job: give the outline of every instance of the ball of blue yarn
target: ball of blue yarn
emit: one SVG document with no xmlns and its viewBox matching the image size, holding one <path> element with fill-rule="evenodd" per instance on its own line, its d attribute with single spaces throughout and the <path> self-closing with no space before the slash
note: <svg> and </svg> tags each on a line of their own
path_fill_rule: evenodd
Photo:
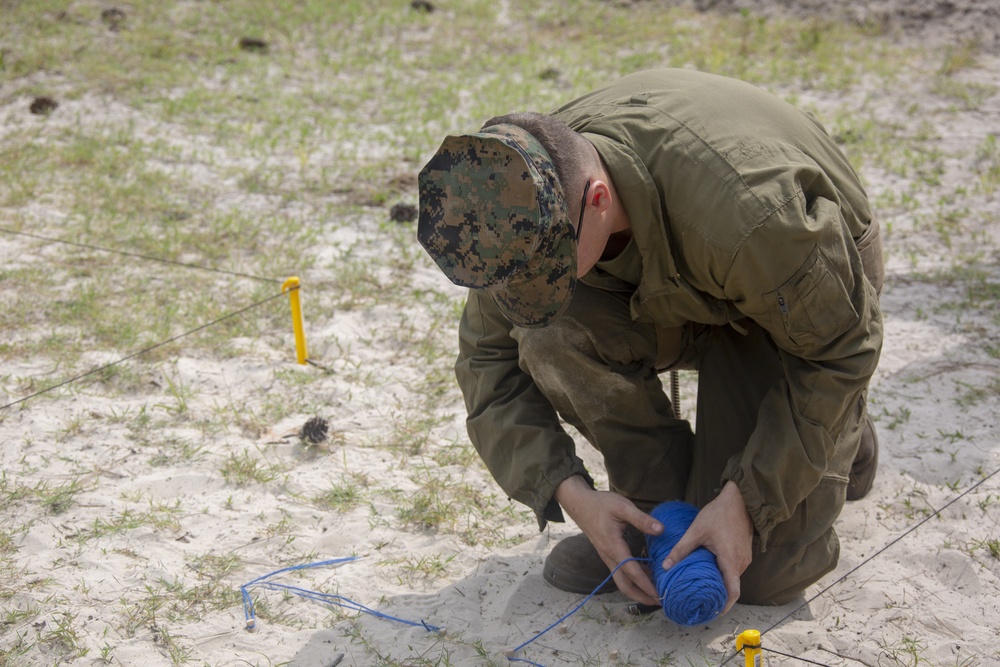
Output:
<svg viewBox="0 0 1000 667">
<path fill-rule="evenodd" d="M 672 501 L 656 506 L 650 514 L 665 526 L 662 535 L 646 537 L 653 577 L 666 617 L 679 625 L 688 626 L 710 622 L 724 610 L 728 595 L 714 555 L 704 547 L 699 547 L 686 558 L 667 571 L 662 568 L 663 561 L 684 534 L 698 513 L 698 508 L 686 502 Z"/>
</svg>

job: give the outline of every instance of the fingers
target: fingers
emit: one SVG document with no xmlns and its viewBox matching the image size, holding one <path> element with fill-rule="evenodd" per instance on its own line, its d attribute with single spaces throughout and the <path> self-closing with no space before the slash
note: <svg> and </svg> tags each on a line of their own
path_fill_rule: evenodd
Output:
<svg viewBox="0 0 1000 667">
<path fill-rule="evenodd" d="M 728 594 L 726 605 L 722 612 L 724 614 L 728 612 L 739 599 L 741 590 L 740 581 L 740 575 L 729 568 L 723 568 L 720 562 L 720 571 L 722 575 L 724 584 Z"/>
<path fill-rule="evenodd" d="M 631 561 L 624 564 L 615 574 L 615 581 L 618 586 L 619 591 L 631 599 L 642 604 L 660 606 L 660 602 L 657 591 L 650 577 L 637 561 Z"/>
<path fill-rule="evenodd" d="M 700 510 L 687 530 L 662 563 L 663 569 L 670 569 L 700 547 L 704 547 L 714 554 L 722 579 L 727 591 L 727 600 L 724 612 L 728 611 L 738 599 L 741 591 L 740 578 L 752 561 L 753 524 L 737 485 L 730 480 L 724 486 L 719 495 Z"/>
<path fill-rule="evenodd" d="M 675 565 L 683 560 L 702 544 L 701 538 L 695 535 L 693 531 L 689 529 L 675 545 L 664 560 L 662 564 L 663 569 L 668 570 Z"/>
<path fill-rule="evenodd" d="M 649 605 L 659 605 L 658 593 L 647 569 L 639 561 L 633 560 L 629 545 L 622 534 L 623 524 L 619 523 L 614 530 L 612 541 L 606 545 L 606 551 L 598 550 L 606 564 L 614 573 L 614 578 L 620 592 L 639 603 Z M 629 502 L 616 514 L 621 522 L 630 524 L 646 534 L 662 532 L 663 526 L 650 516 L 642 512 Z"/>
<path fill-rule="evenodd" d="M 606 565 L 613 571 L 616 584 L 622 593 L 641 604 L 659 605 L 658 594 L 650 576 L 637 561 L 626 562 L 619 568 L 620 564 L 633 556 L 622 532 L 628 524 L 645 534 L 657 535 L 663 532 L 663 525 L 648 514 L 637 508 L 630 500 L 611 492 L 599 492 L 589 488 L 579 490 L 581 495 L 574 495 L 578 491 L 569 484 L 560 485 L 561 504 L 587 536 Z"/>
<path fill-rule="evenodd" d="M 650 515 L 640 510 L 630 502 L 626 507 L 626 515 L 621 517 L 634 527 L 647 535 L 658 535 L 662 533 L 664 528 L 662 524 Z"/>
<path fill-rule="evenodd" d="M 717 565 L 727 592 L 727 600 L 726 605 L 722 613 L 727 613 L 738 600 L 741 593 L 740 576 L 749 564 L 749 553 L 745 558 L 739 553 L 733 553 L 728 543 L 724 543 L 721 548 L 695 527 L 693 524 L 674 547 L 664 560 L 662 564 L 663 569 L 667 570 L 684 560 L 688 556 L 697 548 L 704 546 L 716 556 Z"/>
</svg>

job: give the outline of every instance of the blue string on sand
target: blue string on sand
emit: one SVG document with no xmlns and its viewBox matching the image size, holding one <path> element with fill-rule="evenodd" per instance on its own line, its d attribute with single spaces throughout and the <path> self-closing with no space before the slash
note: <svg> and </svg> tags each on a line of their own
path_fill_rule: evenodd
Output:
<svg viewBox="0 0 1000 667">
<path fill-rule="evenodd" d="M 421 627 L 430 632 L 442 632 L 443 628 L 420 621 L 413 621 L 391 616 L 365 606 L 342 596 L 314 591 L 286 584 L 270 581 L 273 577 L 289 572 L 326 566 L 338 565 L 356 560 L 358 557 L 346 557 L 283 568 L 254 579 L 240 587 L 244 609 L 247 630 L 255 628 L 255 612 L 253 600 L 248 592 L 252 586 L 269 590 L 280 590 L 303 598 L 368 614 L 384 619 L 399 622 L 410 626 Z"/>
<path fill-rule="evenodd" d="M 647 536 L 650 559 L 632 558 L 622 561 L 595 590 L 567 613 L 531 638 L 507 653 L 508 662 L 544 667 L 539 663 L 517 656 L 523 649 L 563 622 L 583 607 L 624 564 L 632 560 L 650 563 L 655 583 L 667 618 L 679 625 L 694 625 L 712 621 L 723 609 L 728 596 L 714 556 L 702 547 L 666 572 L 660 565 L 689 527 L 698 511 L 693 505 L 681 502 L 668 502 L 653 509 L 652 516 L 665 525 L 661 536 Z M 412 621 L 385 614 L 338 595 L 323 593 L 272 581 L 277 576 L 294 571 L 346 563 L 358 558 L 347 557 L 282 568 L 257 578 L 241 586 L 247 629 L 255 627 L 254 605 L 248 589 L 255 587 L 270 590 L 280 590 L 303 598 L 368 614 L 384 619 L 422 628 L 431 632 L 442 632 L 444 628 L 421 621 Z"/>
<path fill-rule="evenodd" d="M 664 532 L 658 536 L 647 536 L 648 558 L 631 558 L 622 561 L 596 589 L 570 611 L 543 630 L 508 653 L 507 660 L 542 667 L 539 663 L 523 658 L 515 657 L 520 651 L 566 620 L 586 604 L 614 575 L 626 563 L 633 560 L 650 564 L 655 584 L 667 618 L 679 625 L 689 626 L 709 622 L 718 616 L 724 608 L 728 595 L 714 555 L 702 546 L 669 570 L 663 570 L 662 562 L 688 529 L 698 512 L 698 507 L 678 500 L 659 505 L 650 514 L 664 525 Z"/>
<path fill-rule="evenodd" d="M 698 507 L 678 500 L 658 505 L 651 513 L 665 528 L 660 536 L 647 536 L 647 544 L 654 580 L 666 617 L 679 625 L 688 626 L 710 622 L 724 610 L 728 595 L 715 556 L 704 547 L 700 547 L 667 571 L 662 568 L 663 561 L 688 529 L 698 512 Z"/>
<path fill-rule="evenodd" d="M 345 557 L 283 568 L 256 578 L 240 587 L 244 609 L 247 629 L 252 630 L 255 626 L 255 612 L 253 600 L 249 592 L 250 588 L 261 588 L 267 590 L 278 590 L 311 600 L 369 614 L 382 619 L 393 621 L 416 627 L 421 627 L 430 632 L 443 632 L 445 628 L 422 621 L 413 621 L 385 614 L 338 595 L 328 594 L 269 580 L 285 573 L 320 567 L 338 565 L 356 560 L 358 557 Z M 545 666 L 524 658 L 518 658 L 515 654 L 560 624 L 581 608 L 594 596 L 603 583 L 572 610 L 527 641 L 507 653 L 507 657 L 510 662 L 524 663 L 538 667 Z M 645 561 L 646 559 L 627 559 L 618 565 L 605 581 L 611 580 L 617 570 L 631 560 Z"/>
<path fill-rule="evenodd" d="M 612 580 L 615 573 L 629 561 L 648 562 L 648 559 L 642 558 L 630 558 L 622 561 L 609 574 L 604 581 L 600 584 L 588 595 L 570 611 L 531 638 L 515 648 L 507 652 L 507 657 L 509 662 L 516 662 L 528 664 L 537 667 L 543 667 L 545 666 L 525 658 L 516 657 L 516 654 L 530 644 L 539 639 L 545 634 L 566 620 L 584 606 L 607 583 Z"/>
</svg>

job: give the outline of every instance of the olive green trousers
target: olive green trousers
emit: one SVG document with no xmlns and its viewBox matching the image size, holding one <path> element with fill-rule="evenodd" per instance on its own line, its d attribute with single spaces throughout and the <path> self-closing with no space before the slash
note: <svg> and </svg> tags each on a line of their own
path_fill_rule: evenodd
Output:
<svg viewBox="0 0 1000 667">
<path fill-rule="evenodd" d="M 684 359 L 699 372 L 695 427 L 677 417 L 661 382 L 657 359 L 664 359 L 663 338 L 652 324 L 636 323 L 631 319 L 628 294 L 609 293 L 580 283 L 568 312 L 544 329 L 514 329 L 522 369 L 529 373 L 564 421 L 575 427 L 603 455 L 611 490 L 625 496 L 645 511 L 666 500 L 684 499 L 702 508 L 717 495 L 723 482 L 722 473 L 730 458 L 740 453 L 757 425 L 758 409 L 767 392 L 783 372 L 777 350 L 764 330 L 749 320 L 739 322 L 745 334 L 729 326 L 690 325 L 681 332 L 681 352 L 672 356 Z M 755 537 L 752 563 L 742 576 L 740 602 L 751 604 L 783 604 L 835 567 L 839 554 L 839 543 L 833 525 L 845 502 L 848 474 L 859 445 L 865 417 L 864 398 L 837 438 L 836 452 L 822 483 L 795 509 L 790 519 L 773 528 L 764 551 Z M 775 443 L 776 465 L 780 465 L 781 443 Z"/>
</svg>

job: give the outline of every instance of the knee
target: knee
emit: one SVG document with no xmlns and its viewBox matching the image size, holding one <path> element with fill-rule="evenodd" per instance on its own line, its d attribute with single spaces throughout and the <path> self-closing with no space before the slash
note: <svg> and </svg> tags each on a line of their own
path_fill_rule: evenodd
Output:
<svg viewBox="0 0 1000 667">
<path fill-rule="evenodd" d="M 767 551 L 755 554 L 754 560 L 741 577 L 740 603 L 754 605 L 782 605 L 792 600 L 807 588 L 834 569 L 839 559 L 840 547 L 836 533 L 832 526 L 817 539 L 808 544 L 796 543 L 768 546 Z"/>
<path fill-rule="evenodd" d="M 564 317 L 545 327 L 529 329 L 515 328 L 511 334 L 518 343 L 518 352 L 521 365 L 525 371 L 531 373 L 533 369 L 549 367 L 564 367 L 567 360 L 575 361 L 584 358 L 593 358 L 597 356 L 594 342 L 591 334 L 579 323 L 569 317 Z"/>
<path fill-rule="evenodd" d="M 511 333 L 518 343 L 519 367 L 530 376 L 540 390 L 564 417 L 577 412 L 582 388 L 589 385 L 601 386 L 597 379 L 607 373 L 607 365 L 602 362 L 590 335 L 580 324 L 565 316 L 544 328 L 532 329 L 516 329 Z"/>
</svg>

